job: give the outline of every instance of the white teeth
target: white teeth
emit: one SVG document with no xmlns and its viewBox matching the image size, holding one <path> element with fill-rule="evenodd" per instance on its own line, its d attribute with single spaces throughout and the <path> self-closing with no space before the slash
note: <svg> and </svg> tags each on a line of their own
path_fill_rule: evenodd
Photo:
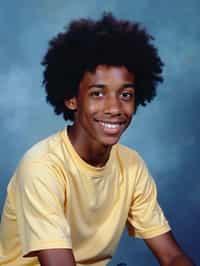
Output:
<svg viewBox="0 0 200 266">
<path fill-rule="evenodd" d="M 110 128 L 114 128 L 112 129 L 117 128 L 121 126 L 118 124 L 112 124 L 101 122 L 101 124 L 105 127 Z"/>
</svg>

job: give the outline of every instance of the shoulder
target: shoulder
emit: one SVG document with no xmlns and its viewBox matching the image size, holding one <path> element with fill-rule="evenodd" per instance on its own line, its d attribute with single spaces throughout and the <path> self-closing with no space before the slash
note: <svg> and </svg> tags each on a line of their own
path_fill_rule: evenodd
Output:
<svg viewBox="0 0 200 266">
<path fill-rule="evenodd" d="M 147 166 L 145 162 L 138 152 L 126 146 L 119 144 L 117 144 L 115 148 L 116 152 L 117 160 L 119 161 L 120 167 L 123 171 L 131 180 L 135 182 L 135 184 L 139 183 L 152 182 L 152 178 Z"/>
<path fill-rule="evenodd" d="M 17 167 L 15 175 L 17 179 L 22 181 L 22 183 L 31 181 L 32 182 L 40 177 L 44 179 L 46 175 L 46 179 L 50 180 L 50 177 L 55 177 L 59 171 L 60 165 L 61 165 L 59 157 L 61 157 L 61 153 L 62 139 L 61 135 L 62 131 L 60 131 L 42 140 L 35 144 L 29 149 L 27 151 L 22 158 Z"/>
<path fill-rule="evenodd" d="M 38 142 L 29 148 L 26 152 L 22 158 L 21 162 L 26 161 L 35 161 L 40 160 L 49 154 L 54 153 L 54 151 L 56 151 L 61 143 L 61 135 L 62 131 L 59 131 Z"/>
<path fill-rule="evenodd" d="M 19 163 L 17 168 L 19 168 L 29 166 L 34 164 L 35 165 L 49 164 L 49 165 L 53 164 L 58 164 L 62 163 L 63 157 L 63 139 L 64 129 L 61 130 L 36 143 L 26 151 Z"/>
<path fill-rule="evenodd" d="M 129 165 L 136 165 L 141 166 L 145 164 L 144 161 L 140 155 L 137 151 L 124 145 L 118 143 L 118 144 L 115 145 L 115 150 L 118 158 L 122 161 L 128 166 Z"/>
</svg>

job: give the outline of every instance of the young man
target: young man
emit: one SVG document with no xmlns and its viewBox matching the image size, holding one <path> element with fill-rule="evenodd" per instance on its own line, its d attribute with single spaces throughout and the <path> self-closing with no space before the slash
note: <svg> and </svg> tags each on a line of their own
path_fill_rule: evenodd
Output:
<svg viewBox="0 0 200 266">
<path fill-rule="evenodd" d="M 153 38 L 142 28 L 138 24 L 116 19 L 110 14 L 104 14 L 99 21 L 84 19 L 73 21 L 65 32 L 59 34 L 52 40 L 43 61 L 44 69 L 44 84 L 47 95 L 47 100 L 54 108 L 56 114 L 63 114 L 65 120 L 72 120 L 73 124 L 35 145 L 26 153 L 19 165 L 8 186 L 8 193 L 4 208 L 1 224 L 1 252 L 2 258 L 0 265 L 25 266 L 68 266 L 81 265 L 102 266 L 107 264 L 112 257 L 126 223 L 130 236 L 143 238 L 158 260 L 160 265 L 183 266 L 194 265 L 184 254 L 173 237 L 166 219 L 156 199 L 156 186 L 146 167 L 144 162 L 136 152 L 118 143 L 120 137 L 129 125 L 136 112 L 138 105 L 144 105 L 152 100 L 156 93 L 156 85 L 162 81 L 162 63 L 155 48 L 151 42 Z"/>
</svg>

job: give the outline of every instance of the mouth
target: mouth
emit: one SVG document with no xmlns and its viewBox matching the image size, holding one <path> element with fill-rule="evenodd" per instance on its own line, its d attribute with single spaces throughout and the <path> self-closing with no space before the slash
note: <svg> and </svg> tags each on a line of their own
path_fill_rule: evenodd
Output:
<svg viewBox="0 0 200 266">
<path fill-rule="evenodd" d="M 121 133 L 121 132 L 125 127 L 125 123 L 126 125 L 125 121 L 106 121 L 96 120 L 101 127 L 103 129 L 105 133 L 110 134 L 117 134 Z"/>
</svg>

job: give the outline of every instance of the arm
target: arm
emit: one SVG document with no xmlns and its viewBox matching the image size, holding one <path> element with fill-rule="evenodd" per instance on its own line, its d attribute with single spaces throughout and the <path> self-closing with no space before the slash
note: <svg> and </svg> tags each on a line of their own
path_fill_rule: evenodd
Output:
<svg viewBox="0 0 200 266">
<path fill-rule="evenodd" d="M 42 250 L 35 252 L 35 254 L 34 255 L 38 257 L 39 261 L 41 266 L 57 266 L 55 265 L 64 266 L 76 266 L 76 264 L 72 250 L 73 249 L 50 249 L 48 250 Z"/>
<path fill-rule="evenodd" d="M 145 239 L 145 241 L 147 245 L 151 250 L 162 266 L 193 266 L 195 265 L 184 253 L 178 245 L 174 237 L 173 236 L 172 232 L 169 232 L 162 235 L 149 239 Z"/>
</svg>

